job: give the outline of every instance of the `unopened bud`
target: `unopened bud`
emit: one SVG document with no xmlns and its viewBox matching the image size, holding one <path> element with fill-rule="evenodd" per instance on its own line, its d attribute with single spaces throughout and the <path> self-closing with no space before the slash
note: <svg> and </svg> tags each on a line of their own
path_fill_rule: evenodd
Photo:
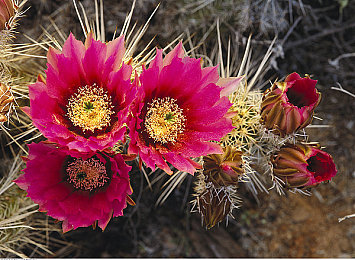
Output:
<svg viewBox="0 0 355 260">
<path fill-rule="evenodd" d="M 317 185 L 322 182 L 330 180 L 336 175 L 337 171 L 331 155 L 313 146 L 304 144 L 298 144 L 294 145 L 287 145 L 282 147 L 278 152 L 271 156 L 271 161 L 273 165 L 273 174 L 283 180 L 286 188 L 305 188 Z"/>
<path fill-rule="evenodd" d="M 8 29 L 11 27 L 11 23 L 14 16 L 18 9 L 18 5 L 17 7 L 14 1 L 15 0 L 0 0 L 0 31 L 5 30 L 3 29 Z"/>
<path fill-rule="evenodd" d="M 313 80 L 308 77 L 302 78 L 296 73 L 293 73 L 286 77 L 285 82 L 276 82 L 270 89 L 265 92 L 261 106 L 261 123 L 268 129 L 276 130 L 279 135 L 283 137 L 287 134 L 291 134 L 311 123 L 314 110 L 319 103 L 321 95 L 320 94 L 315 87 L 317 81 Z"/>
<path fill-rule="evenodd" d="M 243 167 L 242 169 L 243 164 L 242 159 L 242 152 L 236 150 L 230 147 L 226 147 L 223 154 L 213 154 L 203 157 L 204 162 L 203 166 L 204 168 L 203 173 L 206 177 L 206 182 L 212 182 L 215 187 L 219 187 L 231 185 L 237 185 L 239 178 L 244 172 Z"/>
<path fill-rule="evenodd" d="M 209 187 L 197 198 L 198 202 L 198 207 L 200 212 L 202 216 L 204 226 L 209 229 L 213 227 L 220 222 L 224 220 L 231 210 L 232 201 L 230 200 L 228 192 L 224 189 L 216 189 L 213 187 Z"/>
</svg>

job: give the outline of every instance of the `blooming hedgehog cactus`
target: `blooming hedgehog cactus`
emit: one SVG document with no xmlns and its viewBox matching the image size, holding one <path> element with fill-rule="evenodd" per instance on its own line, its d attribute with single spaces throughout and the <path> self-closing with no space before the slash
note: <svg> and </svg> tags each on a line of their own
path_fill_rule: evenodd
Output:
<svg viewBox="0 0 355 260">
<path fill-rule="evenodd" d="M 210 141 L 218 141 L 233 129 L 230 119 L 225 116 L 231 104 L 225 94 L 231 86 L 237 85 L 240 79 L 232 79 L 223 84 L 219 84 L 219 76 L 216 67 L 201 68 L 201 60 L 188 57 L 184 57 L 184 51 L 180 42 L 174 49 L 163 58 L 162 51 L 158 49 L 155 59 L 151 61 L 149 67 L 144 69 L 139 78 L 138 95 L 133 112 L 134 118 L 130 123 L 130 136 L 129 153 L 138 154 L 141 159 L 149 168 L 154 169 L 156 165 L 167 173 L 173 174 L 167 162 L 171 163 L 178 170 L 193 174 L 199 166 L 191 158 L 214 153 L 223 153 L 220 145 Z"/>
<path fill-rule="evenodd" d="M 118 207 L 113 212 L 114 216 L 118 215 L 129 198 L 127 188 L 118 188 L 109 193 L 109 203 L 106 203 L 105 216 L 94 214 L 85 219 L 79 211 L 75 213 L 65 207 L 74 201 L 87 200 L 87 196 L 98 197 L 104 196 L 106 182 L 112 183 L 111 177 L 116 175 L 119 168 L 114 170 L 108 168 L 113 162 L 92 159 L 111 152 L 113 147 L 120 141 L 124 141 L 127 124 L 130 128 L 131 139 L 128 152 L 138 154 L 149 167 L 153 168 L 155 164 L 170 174 L 172 172 L 165 161 L 172 163 L 176 168 L 192 173 L 201 166 L 189 158 L 215 153 L 223 153 L 222 148 L 218 144 L 209 141 L 218 141 L 232 129 L 231 120 L 225 116 L 231 104 L 225 95 L 240 79 L 229 79 L 220 84 L 216 67 L 201 69 L 200 60 L 185 57 L 181 43 L 163 59 L 161 50 L 157 50 L 156 58 L 151 62 L 148 69 L 144 69 L 138 80 L 131 83 L 132 67 L 121 62 L 124 55 L 124 41 L 123 36 L 107 44 L 97 41 L 89 34 L 84 45 L 71 34 L 60 51 L 50 48 L 47 55 L 48 64 L 46 78 L 39 76 L 37 82 L 29 87 L 30 107 L 24 109 L 30 116 L 34 124 L 53 146 L 48 148 L 54 154 L 62 154 L 62 158 L 51 163 L 59 165 L 53 172 L 53 181 L 58 184 L 58 192 L 66 193 L 69 189 L 75 196 L 46 197 L 52 184 L 41 183 L 42 192 L 37 196 L 36 185 L 30 181 L 44 174 L 50 168 L 44 166 L 35 174 L 35 168 L 41 164 L 36 149 L 44 148 L 44 144 L 34 145 L 30 152 L 25 173 L 17 181 L 20 187 L 27 190 L 30 197 L 40 205 L 40 209 L 63 222 L 63 231 L 90 225 L 97 220 L 100 227 L 104 228 L 111 216 L 113 207 Z M 61 214 L 54 210 L 54 204 L 63 205 Z M 111 202 L 120 197 L 121 208 Z M 181 74 L 179 80 L 173 80 L 172 76 L 177 73 Z M 98 205 L 94 201 L 88 201 L 89 205 Z M 74 159 L 62 159 L 66 156 Z M 105 172 L 111 172 L 109 177 Z M 58 183 L 65 182 L 64 186 Z"/>
<path fill-rule="evenodd" d="M 306 189 L 331 178 L 337 173 L 330 155 L 314 147 L 298 145 L 292 148 L 288 141 L 297 141 L 297 132 L 311 123 L 314 110 L 320 101 L 320 95 L 315 87 L 316 82 L 308 77 L 302 78 L 296 73 L 289 75 L 284 82 L 277 82 L 263 95 L 246 87 L 237 89 L 242 78 L 220 78 L 217 67 L 201 67 L 201 60 L 186 56 L 181 42 L 164 57 L 162 49 L 157 49 L 155 58 L 148 61 L 149 65 L 133 71 L 139 64 L 124 47 L 124 35 L 105 44 L 104 31 L 100 31 L 101 40 L 96 40 L 92 32 L 88 34 L 85 43 L 78 41 L 71 33 L 61 50 L 50 48 L 47 55 L 46 77 L 39 76 L 37 82 L 29 87 L 30 107 L 24 109 L 35 125 L 49 141 L 29 145 L 29 154 L 26 160 L 27 166 L 16 182 L 47 214 L 63 222 L 63 231 L 94 225 L 104 229 L 111 218 L 122 215 L 127 204 L 135 204 L 129 197 L 132 193 L 129 177 L 130 167 L 126 165 L 123 158 L 130 159 L 137 156 L 145 165 L 153 170 L 157 167 L 169 174 L 173 173 L 172 166 L 187 175 L 198 172 L 194 203 L 202 217 L 202 223 L 208 228 L 215 226 L 232 214 L 233 209 L 239 207 L 240 201 L 236 194 L 240 183 L 251 183 L 258 164 L 263 163 L 273 170 L 271 176 L 282 181 L 286 189 Z M 115 148 L 120 145 L 128 149 L 128 155 L 122 155 L 123 151 Z M 264 137 L 265 131 L 278 137 L 273 140 Z M 256 149 L 263 149 L 263 153 L 257 154 Z"/>
<path fill-rule="evenodd" d="M 48 67 L 45 81 L 41 76 L 37 82 L 29 87 L 31 103 L 29 113 L 34 125 L 39 129 L 48 140 L 78 151 L 85 152 L 100 150 L 114 146 L 118 141 L 122 141 L 126 130 L 124 126 L 127 122 L 130 106 L 136 93 L 136 89 L 131 83 L 130 79 L 132 70 L 131 66 L 122 63 L 124 52 L 124 40 L 122 36 L 106 44 L 93 39 L 90 33 L 84 44 L 75 39 L 72 33 L 65 43 L 62 52 L 51 48 L 47 54 Z"/>
<path fill-rule="evenodd" d="M 34 124 L 49 141 L 82 152 L 88 152 L 98 150 L 103 150 L 108 147 L 112 147 L 119 141 L 123 141 L 126 130 L 125 126 L 127 122 L 131 104 L 137 91 L 130 81 L 132 67 L 121 62 L 125 51 L 123 35 L 116 39 L 106 44 L 93 39 L 92 34 L 89 34 L 84 44 L 76 39 L 71 34 L 60 51 L 50 48 L 47 55 L 48 67 L 46 71 L 46 79 L 39 77 L 38 81 L 29 87 L 30 108 L 26 110 Z"/>
<path fill-rule="evenodd" d="M 121 155 L 117 154 L 114 155 L 103 152 L 97 152 L 83 153 L 71 151 L 64 147 L 60 147 L 54 144 L 44 143 L 42 142 L 37 144 L 33 143 L 29 145 L 29 155 L 25 160 L 27 166 L 23 174 L 15 181 L 20 188 L 24 189 L 35 203 L 39 204 L 39 211 L 43 211 L 62 222 L 63 232 L 80 227 L 93 226 L 98 225 L 103 231 L 111 218 L 123 215 L 123 210 L 126 206 L 126 201 L 131 202 L 128 196 L 132 193 L 130 185 L 128 173 L 132 167 L 126 165 Z"/>
<path fill-rule="evenodd" d="M 96 224 L 104 229 L 111 217 L 122 215 L 122 211 L 126 206 L 126 202 L 135 203 L 127 196 L 132 193 L 130 186 L 128 173 L 131 167 L 126 165 L 121 155 L 112 153 L 108 148 L 112 147 L 119 141 L 123 141 L 130 107 L 136 93 L 136 88 L 130 82 L 132 67 L 121 62 L 125 51 L 123 36 L 106 44 L 94 39 L 90 32 L 84 44 L 76 39 L 71 34 L 60 51 L 50 48 L 47 55 L 48 67 L 45 79 L 39 75 L 37 82 L 29 87 L 30 107 L 24 109 L 30 116 L 34 124 L 48 140 L 46 144 L 42 143 L 30 145 L 29 156 L 25 159 L 27 163 L 25 173 L 18 178 L 16 182 L 21 188 L 27 191 L 29 197 L 40 205 L 40 210 L 63 222 L 63 231 Z"/>
</svg>

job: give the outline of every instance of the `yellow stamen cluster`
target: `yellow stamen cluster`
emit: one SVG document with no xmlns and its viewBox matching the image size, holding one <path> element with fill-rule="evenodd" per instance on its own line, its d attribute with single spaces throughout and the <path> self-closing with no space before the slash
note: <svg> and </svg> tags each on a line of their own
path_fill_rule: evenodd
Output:
<svg viewBox="0 0 355 260">
<path fill-rule="evenodd" d="M 186 118 L 183 113 L 183 110 L 176 104 L 177 100 L 169 97 L 159 98 L 153 100 L 153 102 L 148 104 L 148 109 L 145 120 L 145 126 L 146 130 L 149 135 L 155 142 L 159 142 L 163 144 L 170 142 L 174 143 L 177 139 L 178 135 L 184 131 Z"/>
<path fill-rule="evenodd" d="M 111 115 L 115 112 L 111 109 L 113 108 L 111 98 L 103 89 L 94 84 L 95 85 L 89 86 L 80 87 L 76 93 L 70 97 L 68 102 L 67 109 L 67 115 L 71 121 L 74 125 L 80 127 L 84 132 L 89 131 L 93 132 L 96 130 L 100 130 L 109 125 Z"/>
<path fill-rule="evenodd" d="M 66 170 L 68 176 L 68 180 L 74 187 L 76 189 L 86 190 L 91 191 L 97 188 L 101 187 L 107 182 L 109 178 L 107 175 L 105 165 L 97 159 L 91 158 L 85 161 L 79 158 L 73 162 L 69 164 Z"/>
</svg>

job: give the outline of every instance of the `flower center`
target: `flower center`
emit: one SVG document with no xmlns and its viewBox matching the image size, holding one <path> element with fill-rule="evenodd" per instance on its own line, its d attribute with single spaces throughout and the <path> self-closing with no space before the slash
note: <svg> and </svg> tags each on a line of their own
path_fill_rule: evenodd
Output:
<svg viewBox="0 0 355 260">
<path fill-rule="evenodd" d="M 154 141 L 159 142 L 164 144 L 168 142 L 172 142 L 173 143 L 177 140 L 178 134 L 183 132 L 185 128 L 185 123 L 186 119 L 183 113 L 183 111 L 176 103 L 177 100 L 169 97 L 159 98 L 153 100 L 153 102 L 148 104 L 149 106 L 146 116 L 144 125 L 149 135 Z"/>
<path fill-rule="evenodd" d="M 97 129 L 98 130 L 104 129 L 103 128 L 110 125 L 110 116 L 114 113 L 111 98 L 106 91 L 94 84 L 95 85 L 89 86 L 80 87 L 77 92 L 70 97 L 68 102 L 67 109 L 67 115 L 73 124 L 73 125 L 81 128 L 84 132 L 89 131 L 93 132 Z"/>
<path fill-rule="evenodd" d="M 79 158 L 73 162 L 69 164 L 66 170 L 68 177 L 68 181 L 73 185 L 75 189 L 78 189 L 87 191 L 91 191 L 97 188 L 101 187 L 107 182 L 109 178 L 106 172 L 105 165 L 97 159 L 91 158 L 85 161 Z"/>
<path fill-rule="evenodd" d="M 331 170 L 329 162 L 325 156 L 320 153 L 317 154 L 309 158 L 307 161 L 308 167 L 307 165 L 307 170 L 313 173 L 314 178 L 318 181 L 321 181 L 330 180 L 332 176 L 331 175 Z"/>
<path fill-rule="evenodd" d="M 295 82 L 292 87 L 289 88 L 286 93 L 290 103 L 300 108 L 314 104 L 318 99 L 318 96 L 314 87 L 310 86 L 309 85 L 308 80 L 310 79 L 302 79 Z"/>
</svg>

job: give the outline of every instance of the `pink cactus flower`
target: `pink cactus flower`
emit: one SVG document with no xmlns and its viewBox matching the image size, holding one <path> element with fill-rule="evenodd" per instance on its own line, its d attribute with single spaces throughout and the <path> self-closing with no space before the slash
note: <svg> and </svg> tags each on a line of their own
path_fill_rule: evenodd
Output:
<svg viewBox="0 0 355 260">
<path fill-rule="evenodd" d="M 48 215 L 63 222 L 62 227 L 64 232 L 81 227 L 85 227 L 97 224 L 103 231 L 112 217 L 122 216 L 127 201 L 131 201 L 128 195 L 132 194 L 129 179 L 129 172 L 131 167 L 126 165 L 121 155 L 110 155 L 104 152 L 88 153 L 81 153 L 63 148 L 59 148 L 53 144 L 43 143 L 33 143 L 29 145 L 29 156 L 25 159 L 27 165 L 23 173 L 15 182 L 19 187 L 27 192 L 29 197 L 36 203 L 39 204 L 39 211 L 47 212 Z"/>
<path fill-rule="evenodd" d="M 305 127 L 310 124 L 313 118 L 313 113 L 320 101 L 321 94 L 317 90 L 315 87 L 317 81 L 313 80 L 308 77 L 302 78 L 296 73 L 292 73 L 286 77 L 285 82 L 276 82 L 269 90 L 265 92 L 261 106 L 261 121 L 267 129 L 272 129 L 276 130 L 278 134 L 284 137 L 287 134 L 291 134 Z"/>
<path fill-rule="evenodd" d="M 91 32 L 87 38 L 85 44 L 77 40 L 70 34 L 61 51 L 50 48 L 47 55 L 47 61 L 46 80 L 40 77 L 36 83 L 29 86 L 30 108 L 24 109 L 30 116 L 34 124 L 50 142 L 54 142 L 73 150 L 84 152 L 103 150 L 108 147 L 113 147 L 119 140 L 123 140 L 126 129 L 125 125 L 127 122 L 130 106 L 136 94 L 136 89 L 130 81 L 131 77 L 132 67 L 121 62 L 125 52 L 123 35 L 116 39 L 106 44 L 93 39 Z"/>
<path fill-rule="evenodd" d="M 177 169 L 193 174 L 198 166 L 191 158 L 209 154 L 224 153 L 219 145 L 209 141 L 218 141 L 233 129 L 232 123 L 226 114 L 231 105 L 226 95 L 231 92 L 232 88 L 239 83 L 240 78 L 220 80 L 216 67 L 209 67 L 201 69 L 201 60 L 188 57 L 184 57 L 184 51 L 180 42 L 163 60 L 162 50 L 157 49 L 156 57 L 150 64 L 148 69 L 144 68 L 140 78 L 139 94 L 133 114 L 135 118 L 130 123 L 130 138 L 129 153 L 138 154 L 148 167 L 155 170 L 155 165 L 169 174 L 173 173 L 167 163 L 171 163 Z"/>
<path fill-rule="evenodd" d="M 336 175 L 337 171 L 331 155 L 313 146 L 302 144 L 298 144 L 294 145 L 287 145 L 281 148 L 280 151 L 275 154 L 270 158 L 273 165 L 273 173 L 284 181 L 286 188 L 308 188 L 317 185 L 322 182 L 331 180 Z"/>
</svg>

